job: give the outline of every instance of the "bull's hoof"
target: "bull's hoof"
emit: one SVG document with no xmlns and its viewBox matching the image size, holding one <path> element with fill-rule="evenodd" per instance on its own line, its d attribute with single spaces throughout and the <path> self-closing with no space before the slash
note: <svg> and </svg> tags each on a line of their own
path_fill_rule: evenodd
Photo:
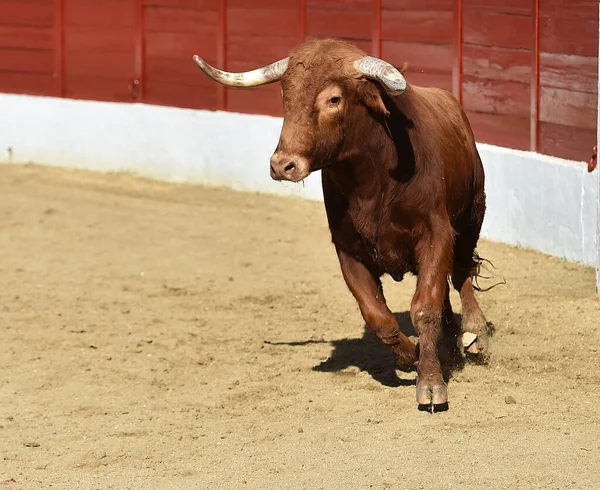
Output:
<svg viewBox="0 0 600 490">
<path fill-rule="evenodd" d="M 449 407 L 448 402 L 447 386 L 443 383 L 417 382 L 417 388 L 416 388 L 418 408 L 421 411 L 426 411 L 432 413 L 447 411 Z"/>
<path fill-rule="evenodd" d="M 396 363 L 399 368 L 404 369 L 409 369 L 414 366 L 417 362 L 419 357 L 419 344 L 413 341 L 405 344 L 397 344 L 390 347 L 395 357 Z"/>
<path fill-rule="evenodd" d="M 473 311 L 466 311 L 463 315 L 463 326 L 462 342 L 465 353 L 468 355 L 486 357 L 489 352 L 489 340 L 487 328 L 487 322 L 480 309 Z"/>
</svg>

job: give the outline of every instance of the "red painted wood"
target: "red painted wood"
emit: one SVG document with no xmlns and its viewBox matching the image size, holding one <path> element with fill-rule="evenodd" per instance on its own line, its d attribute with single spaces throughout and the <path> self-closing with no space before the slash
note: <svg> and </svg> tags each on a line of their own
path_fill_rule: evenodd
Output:
<svg viewBox="0 0 600 490">
<path fill-rule="evenodd" d="M 204 30 L 199 30 L 195 32 L 146 32 L 145 51 L 147 57 L 177 57 L 192 63 L 192 57 L 194 53 L 204 58 L 215 60 L 217 53 L 217 39 L 214 28 L 208 27 Z"/>
<path fill-rule="evenodd" d="M 598 87 L 598 57 L 586 57 L 549 53 L 541 53 L 540 58 L 540 84 L 546 87 L 558 88 L 580 92 L 597 93 Z"/>
<path fill-rule="evenodd" d="M 51 73 L 46 74 L 34 73 L 12 72 L 2 72 L 0 75 L 0 92 L 24 94 L 46 96 L 54 94 L 55 86 L 54 78 Z"/>
<path fill-rule="evenodd" d="M 0 3 L 0 25 L 5 25 L 35 27 L 52 27 L 54 23 L 54 4 L 53 0 L 44 0 L 34 3 L 24 0 L 2 0 Z"/>
<path fill-rule="evenodd" d="M 298 30 L 294 27 L 299 23 L 297 8 L 293 7 L 282 9 L 237 8 L 227 7 L 227 30 L 228 34 L 252 36 L 280 36 L 293 35 Z"/>
<path fill-rule="evenodd" d="M 530 143 L 530 122 L 529 117 L 523 117 L 509 116 L 494 114 L 489 114 L 467 111 L 467 115 L 473 128 L 474 134 L 477 141 L 515 149 L 528 150 Z"/>
<path fill-rule="evenodd" d="M 463 24 L 464 18 L 464 9 L 463 0 L 455 0 L 453 14 L 453 20 L 455 31 L 453 34 L 453 42 L 454 60 L 452 76 L 452 92 L 461 105 L 463 101 L 463 89 L 462 91 L 464 72 L 464 56 L 463 52 L 464 48 L 463 36 L 464 32 Z"/>
<path fill-rule="evenodd" d="M 7 48 L 36 49 L 45 49 L 50 50 L 54 49 L 54 36 L 53 29 L 49 28 L 44 28 L 24 26 L 12 26 L 0 25 L 0 46 Z"/>
<path fill-rule="evenodd" d="M 318 37 L 333 37 L 349 39 L 353 39 L 370 40 L 372 32 L 371 25 L 371 11 L 364 11 L 342 10 L 336 11 L 325 9 L 308 8 L 307 15 L 307 35 Z M 367 50 L 370 51 L 371 47 Z"/>
<path fill-rule="evenodd" d="M 370 11 L 373 7 L 373 0 L 306 0 L 306 4 L 308 8 L 318 9 L 355 10 Z"/>
<path fill-rule="evenodd" d="M 53 30 L 54 41 L 53 52 L 53 75 L 55 82 L 54 93 L 53 95 L 60 97 L 64 97 L 65 92 L 64 88 L 65 54 L 64 25 L 64 0 L 53 0 L 54 7 Z"/>
<path fill-rule="evenodd" d="M 372 0 L 372 31 L 371 38 L 372 40 L 371 55 L 380 58 L 382 53 L 382 33 L 383 29 L 382 12 L 381 0 Z"/>
<path fill-rule="evenodd" d="M 504 80 L 529 84 L 532 76 L 531 55 L 530 51 L 490 46 L 471 45 L 467 44 L 463 46 L 463 67 L 464 75 L 485 79 Z"/>
<path fill-rule="evenodd" d="M 540 43 L 539 14 L 540 0 L 532 0 L 533 17 L 532 44 L 533 47 L 531 51 L 532 56 L 531 61 L 532 70 L 531 70 L 530 117 L 530 149 L 536 152 L 539 145 L 539 110 L 540 88 Z"/>
<path fill-rule="evenodd" d="M 199 11 L 206 10 L 212 10 L 214 11 L 218 9 L 219 0 L 143 0 L 145 7 L 158 6 L 167 6 L 173 8 L 179 8 L 199 10 Z M 233 2 L 236 0 L 230 0 Z M 256 0 L 258 3 L 260 0 Z"/>
<path fill-rule="evenodd" d="M 51 50 L 33 50 L 9 48 L 4 48 L 0 47 L 0 72 L 13 72 L 37 74 L 47 74 L 52 75 L 54 71 L 54 52 Z"/>
<path fill-rule="evenodd" d="M 529 85 L 506 81 L 476 79 L 465 75 L 463 85 L 463 105 L 466 109 L 483 113 L 516 116 L 530 118 L 530 92 Z"/>
<path fill-rule="evenodd" d="M 169 6 L 149 6 L 145 8 L 145 30 L 153 32 L 195 32 L 199 30 L 206 30 L 206 26 L 217 26 L 218 10 L 196 10 L 188 8 L 173 8 Z"/>
<path fill-rule="evenodd" d="M 279 84 L 270 85 L 249 89 L 230 89 L 228 95 L 228 102 L 230 111 L 245 113 L 254 113 L 258 112 L 265 114 L 276 116 L 283 116 L 283 110 Z"/>
<path fill-rule="evenodd" d="M 136 0 L 64 0 L 65 15 L 64 20 L 66 26 L 94 27 L 95 28 L 103 27 L 110 28 L 114 26 L 125 27 L 134 27 L 136 19 L 136 10 L 135 6 Z"/>
<path fill-rule="evenodd" d="M 487 10 L 464 7 L 464 34 L 463 38 L 465 43 L 489 46 L 498 46 L 510 48 L 527 49 L 532 49 L 531 35 L 532 29 L 532 18 L 529 16 L 524 16 L 505 14 Z"/>
<path fill-rule="evenodd" d="M 218 110 L 218 102 L 217 91 L 215 87 L 204 86 L 195 84 L 180 84 L 170 81 L 166 82 L 149 79 L 146 83 L 146 96 L 153 104 L 188 108 L 214 110 Z"/>
<path fill-rule="evenodd" d="M 216 53 L 217 63 L 220 69 L 224 70 L 228 69 L 227 61 L 228 55 L 227 32 L 228 34 L 228 7 L 227 0 L 219 0 L 218 8 L 217 27 L 217 36 Z M 217 96 L 218 108 L 223 111 L 227 110 L 228 106 L 227 96 L 228 92 L 225 86 L 219 84 L 216 89 L 217 91 Z"/>
<path fill-rule="evenodd" d="M 547 11 L 544 16 L 541 9 L 540 20 L 540 48 L 542 52 L 546 52 L 593 57 L 598 57 L 598 21 L 595 17 L 588 19 L 579 19 L 556 16 L 549 17 Z"/>
<path fill-rule="evenodd" d="M 307 31 L 307 20 L 306 16 L 307 12 L 307 7 L 306 0 L 298 0 L 299 14 L 299 35 L 300 43 L 304 43 L 306 41 Z"/>
<path fill-rule="evenodd" d="M 584 93 L 546 87 L 540 87 L 540 120 L 546 122 L 565 125 L 578 128 L 585 128 L 592 129 L 596 128 L 597 122 L 597 94 Z"/>
<path fill-rule="evenodd" d="M 442 45 L 430 45 L 419 43 L 408 43 L 384 40 L 382 44 L 382 57 L 387 61 L 397 66 L 401 66 L 405 61 L 409 63 L 409 68 L 412 72 L 422 70 L 425 72 L 440 73 L 451 73 L 454 65 L 454 53 L 452 44 Z"/>
<path fill-rule="evenodd" d="M 290 51 L 296 47 L 298 43 L 298 36 L 286 37 L 260 37 L 230 36 L 228 39 L 228 56 L 229 60 L 249 62 L 250 64 L 255 63 L 256 65 L 270 63 L 289 55 Z"/>
<path fill-rule="evenodd" d="M 572 159 L 580 161 L 585 161 L 589 160 L 591 148 L 596 145 L 597 137 L 596 129 L 582 128 L 577 128 L 559 124 L 540 122 L 539 128 L 540 134 L 540 146 L 537 150 L 541 153 L 568 159 Z"/>
<path fill-rule="evenodd" d="M 405 11 L 390 11 L 386 12 L 382 19 L 382 35 L 384 40 L 395 40 L 407 42 L 420 42 L 430 44 L 449 44 L 453 42 L 454 37 L 456 30 L 453 11 L 445 10 L 437 11 L 433 10 L 429 11 L 407 10 Z"/>
<path fill-rule="evenodd" d="M 382 8 L 385 10 L 444 10 L 452 11 L 454 7 L 454 0 L 382 0 Z"/>
<path fill-rule="evenodd" d="M 533 12 L 532 4 L 524 0 L 463 0 L 465 8 L 470 8 L 485 10 L 489 10 L 494 12 L 503 13 L 523 15 L 531 16 Z"/>
<path fill-rule="evenodd" d="M 136 28 L 134 53 L 135 57 L 135 67 L 134 65 L 135 78 L 132 83 L 131 91 L 131 95 L 136 101 L 140 102 L 144 101 L 145 89 L 145 56 L 144 52 L 145 36 L 145 16 L 143 0 L 136 0 L 135 8 L 136 10 Z"/>
</svg>

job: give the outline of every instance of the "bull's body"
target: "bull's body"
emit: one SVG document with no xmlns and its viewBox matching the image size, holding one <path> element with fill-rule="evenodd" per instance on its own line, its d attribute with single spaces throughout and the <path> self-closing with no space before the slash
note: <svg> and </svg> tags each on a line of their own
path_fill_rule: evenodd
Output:
<svg viewBox="0 0 600 490">
<path fill-rule="evenodd" d="M 484 353 L 487 349 L 486 321 L 476 301 L 472 280 L 478 265 L 474 257 L 485 210 L 484 173 L 470 125 L 464 112 L 452 95 L 442 90 L 416 87 L 406 84 L 400 72 L 385 62 L 367 57 L 358 49 L 343 41 L 309 41 L 295 49 L 290 58 L 246 75 L 249 86 L 281 79 L 285 116 L 279 144 L 271 160 L 271 176 L 277 180 L 299 181 L 313 171 L 321 169 L 325 204 L 330 230 L 345 281 L 358 303 L 367 325 L 391 349 L 400 365 L 410 365 L 418 361 L 417 400 L 420 406 L 430 409 L 447 407 L 446 371 L 461 339 L 470 352 Z M 419 338 L 418 347 L 402 333 L 384 298 L 380 278 L 385 272 L 400 281 L 408 271 L 417 275 L 417 286 L 411 307 L 411 317 Z M 463 313 L 463 333 L 456 323 L 449 300 L 449 278 L 460 293 Z M 199 63 L 204 71 L 223 83 L 240 85 L 245 75 L 221 75 Z"/>
</svg>

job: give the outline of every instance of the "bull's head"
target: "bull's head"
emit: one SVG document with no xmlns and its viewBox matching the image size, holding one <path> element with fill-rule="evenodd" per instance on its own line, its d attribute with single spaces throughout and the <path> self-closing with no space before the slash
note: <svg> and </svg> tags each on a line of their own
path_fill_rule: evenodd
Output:
<svg viewBox="0 0 600 490">
<path fill-rule="evenodd" d="M 278 145 L 270 161 L 271 177 L 276 180 L 300 181 L 316 170 L 350 157 L 355 150 L 356 141 L 365 138 L 365 124 L 356 124 L 365 118 L 382 119 L 389 115 L 382 98 L 382 89 L 391 95 L 400 95 L 406 88 L 406 82 L 401 72 L 389 63 L 366 55 L 356 47 L 341 41 L 327 40 L 323 41 L 310 41 L 301 45 L 292 52 L 291 56 L 259 69 L 243 73 L 229 73 L 214 68 L 198 57 L 194 57 L 195 62 L 211 78 L 224 85 L 236 87 L 253 87 L 281 81 L 284 112 L 284 122 Z"/>
</svg>

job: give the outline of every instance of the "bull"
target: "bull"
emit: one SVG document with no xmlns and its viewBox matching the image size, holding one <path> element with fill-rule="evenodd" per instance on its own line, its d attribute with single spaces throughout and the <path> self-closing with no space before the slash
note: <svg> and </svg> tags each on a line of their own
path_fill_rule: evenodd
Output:
<svg viewBox="0 0 600 490">
<path fill-rule="evenodd" d="M 295 48 L 288 57 L 256 70 L 243 73 L 224 72 L 211 66 L 196 55 L 194 61 L 209 77 L 226 86 L 251 87 L 281 81 L 284 120 L 278 144 L 270 160 L 270 175 L 274 180 L 298 182 L 320 169 L 328 225 L 345 282 L 356 300 L 366 324 L 392 352 L 399 367 L 417 365 L 416 397 L 419 410 L 447 411 L 450 367 L 462 348 L 477 355 L 486 355 L 489 347 L 486 321 L 475 295 L 474 281 L 480 263 L 476 249 L 485 212 L 484 171 L 469 121 L 459 103 L 450 93 L 440 89 L 419 87 L 407 83 L 403 72 L 385 61 L 369 56 L 351 44 L 338 40 L 310 40 Z M 380 279 L 386 273 L 399 282 L 408 272 L 417 276 L 416 290 L 411 303 L 410 317 L 420 340 L 413 342 L 400 329 L 397 319 L 387 306 Z M 459 293 L 462 306 L 462 330 L 455 319 L 449 297 L 451 284 Z"/>
</svg>

